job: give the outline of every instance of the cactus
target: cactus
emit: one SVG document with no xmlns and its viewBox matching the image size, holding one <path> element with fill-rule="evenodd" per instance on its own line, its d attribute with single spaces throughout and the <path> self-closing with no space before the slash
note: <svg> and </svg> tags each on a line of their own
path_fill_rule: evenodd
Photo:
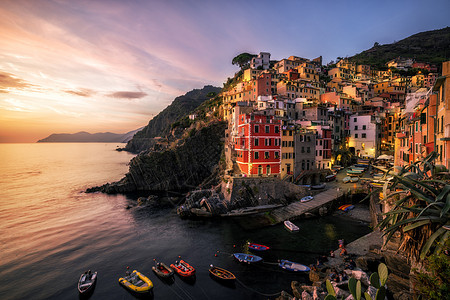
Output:
<svg viewBox="0 0 450 300">
<path fill-rule="evenodd" d="M 370 277 L 370 281 L 371 285 L 377 289 L 375 299 L 372 299 L 370 295 L 366 292 L 364 292 L 364 296 L 365 300 L 384 300 L 386 295 L 386 289 L 385 285 L 388 277 L 388 270 L 385 264 L 381 263 L 378 267 L 378 273 L 374 272 Z M 353 277 L 349 279 L 348 286 L 350 291 L 352 295 L 354 300 L 360 300 L 362 292 L 361 282 Z M 336 300 L 336 293 L 331 283 L 327 278 L 326 285 L 328 294 L 324 300 Z"/>
<path fill-rule="evenodd" d="M 375 300 L 384 300 L 386 295 L 386 288 L 383 286 L 381 286 L 377 291 L 376 295 Z"/>
<path fill-rule="evenodd" d="M 377 272 L 374 272 L 370 277 L 370 282 L 372 286 L 378 289 L 380 288 L 380 280 Z"/>
<path fill-rule="evenodd" d="M 328 293 L 328 295 L 335 296 L 336 296 L 336 294 L 334 288 L 331 283 L 329 279 L 327 279 L 326 282 L 326 286 Z"/>
<path fill-rule="evenodd" d="M 378 271 L 380 283 L 380 286 L 384 286 L 386 283 L 388 276 L 388 270 L 385 264 L 383 263 L 381 263 L 378 267 Z"/>
</svg>

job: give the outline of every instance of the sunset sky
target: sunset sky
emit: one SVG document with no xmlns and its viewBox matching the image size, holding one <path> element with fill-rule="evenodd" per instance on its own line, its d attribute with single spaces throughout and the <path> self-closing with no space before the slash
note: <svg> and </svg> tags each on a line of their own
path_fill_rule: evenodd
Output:
<svg viewBox="0 0 450 300">
<path fill-rule="evenodd" d="M 220 86 L 239 69 L 231 64 L 232 58 L 242 52 L 258 53 L 262 51 L 270 52 L 273 59 L 281 59 L 293 55 L 312 58 L 322 55 L 325 64 L 339 56 L 351 56 L 373 46 L 374 42 L 385 44 L 400 40 L 418 32 L 443 28 L 450 25 L 450 1 L 319 1 L 272 1 L 258 0 L 252 1 L 160 0 L 85 0 L 38 0 L 2 0 L 0 7 L 0 142 L 34 142 L 53 133 L 74 133 L 79 131 L 124 133 L 146 125 L 151 118 L 171 103 L 174 98 L 194 88 L 200 88 L 208 84 Z"/>
</svg>

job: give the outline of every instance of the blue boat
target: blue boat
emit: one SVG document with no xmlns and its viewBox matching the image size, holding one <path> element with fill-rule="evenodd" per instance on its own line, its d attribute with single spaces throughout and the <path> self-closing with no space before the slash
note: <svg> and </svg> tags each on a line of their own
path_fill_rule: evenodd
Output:
<svg viewBox="0 0 450 300">
<path fill-rule="evenodd" d="M 309 267 L 299 263 L 294 262 L 287 260 L 280 260 L 279 262 L 279 266 L 284 269 L 289 271 L 298 272 L 306 272 L 310 271 L 310 269 Z"/>
<path fill-rule="evenodd" d="M 248 264 L 257 262 L 262 261 L 262 258 L 258 256 L 249 254 L 241 253 L 233 253 L 234 257 L 240 262 L 248 263 Z"/>
</svg>

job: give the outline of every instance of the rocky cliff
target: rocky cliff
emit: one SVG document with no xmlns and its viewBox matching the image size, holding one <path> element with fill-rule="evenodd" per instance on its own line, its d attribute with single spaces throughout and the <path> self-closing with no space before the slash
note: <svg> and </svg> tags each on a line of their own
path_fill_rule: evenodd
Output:
<svg viewBox="0 0 450 300">
<path fill-rule="evenodd" d="M 155 145 L 155 137 L 163 137 L 169 134 L 173 123 L 190 113 L 205 101 L 210 98 L 211 93 L 219 93 L 221 89 L 219 88 L 208 85 L 203 87 L 202 89 L 195 89 L 185 94 L 174 99 L 174 100 L 170 105 L 149 121 L 148 125 L 134 135 L 133 139 L 129 141 L 124 150 L 136 153 L 147 150 Z"/>
<path fill-rule="evenodd" d="M 226 127 L 226 122 L 220 121 L 214 121 L 195 131 L 191 131 L 190 136 L 182 140 L 180 145 L 160 151 L 149 151 L 141 153 L 131 160 L 129 170 L 125 177 L 118 182 L 112 183 L 108 183 L 100 187 L 95 187 L 87 190 L 87 192 L 92 192 L 99 191 L 107 193 L 124 193 L 140 191 L 151 191 L 184 190 L 195 188 L 205 180 L 211 180 L 211 175 L 218 171 L 217 170 L 224 146 L 223 145 L 224 131 Z"/>
</svg>

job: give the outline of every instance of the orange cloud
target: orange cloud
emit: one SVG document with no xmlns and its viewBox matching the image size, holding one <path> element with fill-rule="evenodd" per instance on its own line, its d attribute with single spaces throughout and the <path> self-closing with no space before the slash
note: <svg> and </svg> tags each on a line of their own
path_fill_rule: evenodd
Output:
<svg viewBox="0 0 450 300">
<path fill-rule="evenodd" d="M 5 89 L 11 88 L 20 89 L 24 89 L 32 86 L 33 85 L 17 77 L 12 74 L 4 72 L 0 72 L 0 92 L 4 93 L 8 93 L 9 92 Z"/>
</svg>

